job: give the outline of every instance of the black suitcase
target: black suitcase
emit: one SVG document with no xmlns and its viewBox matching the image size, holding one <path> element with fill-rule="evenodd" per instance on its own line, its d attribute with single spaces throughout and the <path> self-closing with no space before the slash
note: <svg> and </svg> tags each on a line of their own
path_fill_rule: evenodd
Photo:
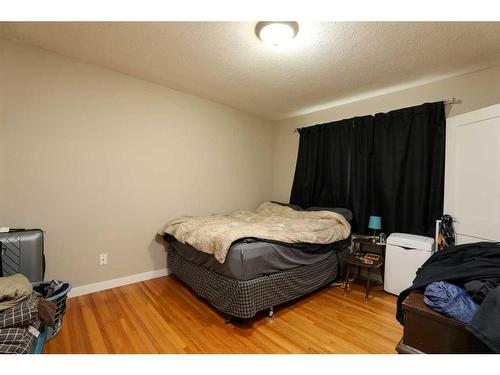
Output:
<svg viewBox="0 0 500 375">
<path fill-rule="evenodd" d="M 0 276 L 9 276 L 16 273 L 20 273 L 27 277 L 31 282 L 43 281 L 45 272 L 44 241 L 44 236 L 42 230 L 37 229 L 27 230 L 12 229 L 9 233 L 0 233 L 0 243 L 1 247 L 0 254 Z"/>
</svg>

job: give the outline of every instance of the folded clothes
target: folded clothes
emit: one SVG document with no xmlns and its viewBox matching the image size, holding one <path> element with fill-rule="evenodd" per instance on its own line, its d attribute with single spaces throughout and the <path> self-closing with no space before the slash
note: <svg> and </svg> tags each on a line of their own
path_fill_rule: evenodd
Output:
<svg viewBox="0 0 500 375">
<path fill-rule="evenodd" d="M 27 326 L 31 324 L 38 319 L 38 307 L 40 295 L 36 293 L 32 293 L 28 299 L 4 311 L 0 312 L 0 329 L 6 328 Z"/>
<path fill-rule="evenodd" d="M 455 285 L 442 281 L 434 282 L 427 285 L 424 292 L 424 300 L 425 304 L 434 310 L 446 316 L 465 323 L 470 323 L 474 315 L 479 307 L 467 293 L 465 290 Z"/>
<path fill-rule="evenodd" d="M 40 333 L 39 331 L 40 325 L 40 320 L 36 319 L 32 324 L 28 326 L 0 329 L 0 354 L 23 354 L 28 353 L 34 341 Z"/>
<path fill-rule="evenodd" d="M 25 300 L 29 298 L 32 292 L 32 285 L 28 279 L 21 274 L 17 274 L 7 277 L 0 277 L 0 312 L 8 309 Z"/>
</svg>

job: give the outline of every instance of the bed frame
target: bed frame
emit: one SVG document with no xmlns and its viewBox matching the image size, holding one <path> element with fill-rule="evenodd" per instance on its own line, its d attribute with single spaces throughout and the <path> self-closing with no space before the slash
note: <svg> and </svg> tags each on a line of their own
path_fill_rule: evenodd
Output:
<svg viewBox="0 0 500 375">
<path fill-rule="evenodd" d="M 260 311 L 269 309 L 269 315 L 273 316 L 273 307 L 300 297 L 312 292 L 332 282 L 341 275 L 342 258 L 349 253 L 349 243 L 337 251 L 331 251 L 330 257 L 311 265 L 303 266 L 263 276 L 250 280 L 242 280 L 232 279 L 207 269 L 184 258 L 172 246 L 167 246 L 168 252 L 167 260 L 169 272 L 175 275 L 194 290 L 199 296 L 205 299 L 218 310 L 227 316 L 226 323 L 235 318 L 245 319 L 253 317 Z"/>
</svg>

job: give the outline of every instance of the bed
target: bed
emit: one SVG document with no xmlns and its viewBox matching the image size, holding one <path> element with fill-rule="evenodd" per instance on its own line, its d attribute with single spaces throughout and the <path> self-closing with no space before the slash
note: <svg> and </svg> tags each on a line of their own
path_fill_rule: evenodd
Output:
<svg viewBox="0 0 500 375">
<path fill-rule="evenodd" d="M 170 234 L 164 234 L 168 253 L 167 258 L 169 271 L 176 276 L 217 309 L 227 316 L 227 322 L 232 318 L 246 319 L 255 316 L 259 311 L 266 310 L 272 315 L 274 307 L 312 292 L 334 281 L 341 273 L 342 258 L 349 253 L 351 241 L 350 235 L 335 242 L 319 244 L 297 242 L 293 243 L 250 237 L 245 237 L 232 242 L 223 262 L 218 261 L 214 255 L 201 251 L 185 241 L 183 243 Z M 352 218 L 349 211 L 336 209 L 347 221 Z M 293 210 L 300 210 L 294 206 Z"/>
</svg>

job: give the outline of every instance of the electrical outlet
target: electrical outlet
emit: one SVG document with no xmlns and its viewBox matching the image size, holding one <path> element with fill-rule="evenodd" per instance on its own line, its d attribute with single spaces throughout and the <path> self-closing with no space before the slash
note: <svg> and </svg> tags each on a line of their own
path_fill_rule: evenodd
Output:
<svg viewBox="0 0 500 375">
<path fill-rule="evenodd" d="M 107 253 L 103 253 L 105 254 L 100 254 L 99 261 L 99 265 L 106 265 L 107 263 Z"/>
</svg>

